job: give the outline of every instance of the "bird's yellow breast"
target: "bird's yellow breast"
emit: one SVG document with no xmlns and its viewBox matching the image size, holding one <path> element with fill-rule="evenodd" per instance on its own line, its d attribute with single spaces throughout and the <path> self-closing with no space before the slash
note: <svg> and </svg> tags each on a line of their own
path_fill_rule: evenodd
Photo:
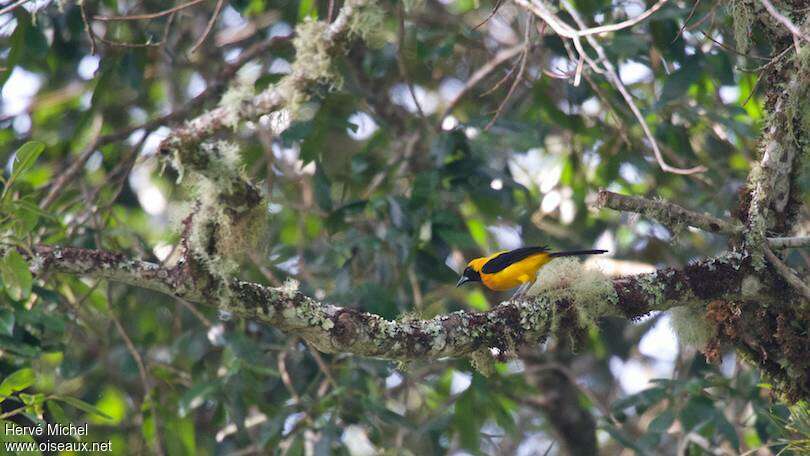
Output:
<svg viewBox="0 0 810 456">
<path fill-rule="evenodd" d="M 499 291 L 511 289 L 528 282 L 533 282 L 536 278 L 537 273 L 540 268 L 552 259 L 546 252 L 542 252 L 523 259 L 512 264 L 500 271 L 490 274 L 480 272 L 482 283 L 488 288 Z M 499 252 L 484 259 L 488 261 L 503 252 Z M 484 260 L 478 270 L 487 262 Z"/>
</svg>

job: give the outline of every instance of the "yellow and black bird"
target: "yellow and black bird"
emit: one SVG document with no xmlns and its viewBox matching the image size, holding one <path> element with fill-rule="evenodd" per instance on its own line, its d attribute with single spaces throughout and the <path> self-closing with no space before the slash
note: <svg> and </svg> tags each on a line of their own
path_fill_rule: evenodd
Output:
<svg viewBox="0 0 810 456">
<path fill-rule="evenodd" d="M 607 253 L 607 250 L 582 250 L 555 252 L 550 252 L 546 246 L 521 247 L 514 250 L 497 252 L 487 257 L 476 258 L 469 262 L 458 282 L 457 287 L 469 282 L 480 282 L 486 287 L 492 290 L 501 291 L 508 290 L 523 285 L 516 295 L 526 290 L 535 280 L 539 269 L 555 258 L 562 257 Z"/>
</svg>

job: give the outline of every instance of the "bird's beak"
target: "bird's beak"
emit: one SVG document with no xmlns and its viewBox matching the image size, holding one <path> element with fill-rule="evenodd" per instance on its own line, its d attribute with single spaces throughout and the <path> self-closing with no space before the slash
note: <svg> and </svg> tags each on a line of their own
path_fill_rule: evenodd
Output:
<svg viewBox="0 0 810 456">
<path fill-rule="evenodd" d="M 470 281 L 470 279 L 469 278 L 465 276 L 461 276 L 457 284 L 457 287 L 459 287 L 464 284 Z"/>
</svg>

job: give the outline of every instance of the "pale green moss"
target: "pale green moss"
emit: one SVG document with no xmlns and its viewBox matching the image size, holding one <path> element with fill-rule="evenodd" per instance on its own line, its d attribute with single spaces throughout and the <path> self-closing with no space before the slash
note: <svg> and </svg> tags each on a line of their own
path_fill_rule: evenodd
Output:
<svg viewBox="0 0 810 456">
<path fill-rule="evenodd" d="M 731 0 L 729 4 L 729 8 L 733 19 L 734 34 L 737 50 L 741 53 L 746 53 L 750 46 L 750 36 L 754 18 L 753 12 L 751 6 L 744 0 Z"/>
<path fill-rule="evenodd" d="M 404 7 L 406 12 L 410 13 L 419 9 L 423 7 L 425 3 L 425 0 L 403 0 Z"/>
<path fill-rule="evenodd" d="M 473 352 L 469 356 L 470 362 L 473 368 L 485 377 L 491 376 L 495 371 L 495 360 L 489 348 L 487 346 Z"/>
<path fill-rule="evenodd" d="M 197 152 L 197 167 L 205 167 L 199 170 L 190 166 L 186 167 L 187 183 L 191 188 L 197 202 L 190 207 L 193 214 L 186 238 L 189 254 L 199 261 L 210 275 L 214 278 L 218 296 L 224 308 L 231 305 L 229 288 L 224 285 L 238 268 L 238 260 L 248 252 L 261 251 L 266 230 L 267 217 L 264 204 L 260 203 L 252 206 L 237 207 L 223 200 L 225 195 L 231 195 L 241 189 L 237 187 L 245 184 L 239 150 L 235 145 L 224 142 L 203 143 Z"/>
<path fill-rule="evenodd" d="M 242 117 L 241 113 L 243 104 L 250 101 L 255 95 L 255 91 L 253 86 L 244 84 L 237 83 L 230 86 L 223 95 L 218 105 L 224 109 L 224 115 L 222 121 L 226 126 L 236 130 Z"/>
<path fill-rule="evenodd" d="M 249 103 L 255 96 L 255 83 L 260 74 L 260 70 L 257 66 L 249 64 L 240 69 L 233 81 L 221 98 L 219 104 L 225 113 L 222 123 L 236 130 L 240 121 L 244 117 L 242 113 L 244 105 Z"/>
<path fill-rule="evenodd" d="M 292 67 L 291 76 L 299 80 L 304 79 L 328 85 L 332 89 L 336 89 L 342 86 L 342 77 L 333 71 L 330 51 L 331 43 L 325 38 L 329 25 L 322 21 L 316 21 L 308 18 L 296 26 L 296 35 L 292 42 L 296 52 L 296 57 Z"/>
<path fill-rule="evenodd" d="M 703 309 L 697 306 L 681 306 L 670 309 L 671 321 L 671 325 L 678 337 L 679 342 L 683 346 L 690 346 L 698 348 L 704 347 L 715 334 L 715 328 L 704 318 Z"/>
<path fill-rule="evenodd" d="M 586 326 L 593 326 L 598 318 L 615 312 L 618 299 L 611 280 L 598 270 L 585 268 L 576 258 L 567 257 L 553 260 L 538 271 L 537 280 L 527 292 L 529 296 L 542 296 L 552 302 L 560 300 L 569 300 L 574 306 L 579 318 L 580 323 Z M 552 323 L 552 330 L 557 330 L 558 318 L 555 317 Z"/>
<path fill-rule="evenodd" d="M 360 38 L 372 48 L 378 48 L 383 46 L 386 41 L 384 22 L 385 22 L 385 11 L 372 1 L 369 4 L 358 6 L 354 14 L 350 17 L 349 24 L 349 31 L 350 35 Z"/>
<path fill-rule="evenodd" d="M 742 297 L 747 298 L 754 298 L 758 296 L 762 288 L 762 284 L 758 277 L 754 275 L 746 275 L 743 280 L 741 286 L 741 293 Z"/>
</svg>

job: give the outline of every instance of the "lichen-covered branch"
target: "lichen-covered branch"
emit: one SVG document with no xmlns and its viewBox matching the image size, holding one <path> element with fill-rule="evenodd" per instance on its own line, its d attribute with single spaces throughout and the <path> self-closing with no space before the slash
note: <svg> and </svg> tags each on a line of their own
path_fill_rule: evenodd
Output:
<svg viewBox="0 0 810 456">
<path fill-rule="evenodd" d="M 810 247 L 810 236 L 795 236 L 793 237 L 776 237 L 768 238 L 768 243 L 771 248 L 780 249 L 789 248 Z"/>
<path fill-rule="evenodd" d="M 810 93 L 810 45 L 806 42 L 799 40 L 793 43 L 796 48 L 796 56 L 769 66 L 763 77 L 769 81 L 769 88 L 765 95 L 765 106 L 768 113 L 760 142 L 761 159 L 748 176 L 749 192 L 743 202 L 747 207 L 747 215 L 745 237 L 746 245 L 752 253 L 755 265 L 759 270 L 764 264 L 764 243 L 768 235 L 788 235 L 802 200 L 797 182 L 801 160 L 806 159 L 810 147 L 807 130 L 810 126 L 810 119 L 804 106 Z M 785 30 L 781 23 L 775 26 L 772 22 L 774 15 L 769 12 L 756 15 L 762 26 L 769 31 L 769 41 L 776 50 L 790 46 L 793 36 Z M 807 15 L 797 14 L 803 21 L 807 22 Z"/>
<path fill-rule="evenodd" d="M 367 38 L 374 24 L 362 16 L 372 14 L 369 10 L 376 9 L 375 0 L 347 0 L 335 20 L 331 23 L 305 21 L 299 26 L 294 43 L 297 55 L 291 73 L 276 84 L 270 86 L 259 94 L 237 97 L 187 122 L 182 126 L 175 129 L 161 142 L 160 150 L 165 154 L 185 149 L 192 149 L 216 133 L 245 120 L 254 120 L 265 114 L 269 114 L 281 108 L 286 104 L 300 103 L 303 94 L 309 86 L 319 83 L 330 83 L 334 81 L 327 81 L 331 56 L 338 52 L 348 37 L 355 36 Z M 376 11 L 380 18 L 382 13 Z"/>
<path fill-rule="evenodd" d="M 596 208 L 607 208 L 619 211 L 638 213 L 655 220 L 669 227 L 674 227 L 686 225 L 717 234 L 736 235 L 743 233 L 743 225 L 723 220 L 706 213 L 694 212 L 674 203 L 662 200 L 653 200 L 641 197 L 622 195 L 602 189 L 598 194 L 595 204 Z M 810 246 L 810 236 L 796 236 L 794 237 L 766 237 L 768 247 L 776 249 L 797 248 Z"/>
<path fill-rule="evenodd" d="M 116 281 L 204 304 L 218 306 L 239 316 L 263 322 L 300 336 L 324 352 L 347 352 L 359 355 L 401 360 L 467 355 L 483 348 L 496 348 L 504 352 L 524 343 L 535 343 L 549 337 L 555 319 L 571 311 L 576 298 L 550 292 L 519 300 L 505 302 L 488 312 L 456 312 L 424 320 L 387 320 L 377 315 L 322 303 L 304 295 L 292 286 L 273 288 L 254 283 L 233 280 L 229 282 L 229 300 L 224 302 L 217 296 L 212 296 L 207 282 L 198 280 L 183 264 L 170 268 L 104 251 L 62 247 L 38 246 L 31 259 L 32 269 L 37 274 L 47 271 L 66 273 Z M 637 318 L 655 310 L 662 310 L 692 302 L 697 303 L 740 296 L 742 283 L 747 267 L 746 259 L 737 255 L 694 263 L 681 270 L 665 269 L 649 274 L 613 279 L 603 314 Z"/>
<path fill-rule="evenodd" d="M 170 268 L 105 251 L 63 247 L 38 246 L 29 254 L 32 271 L 38 276 L 47 271 L 65 273 L 115 281 L 226 310 L 239 317 L 267 324 L 301 337 L 319 350 L 405 361 L 469 356 L 475 367 L 486 374 L 493 360 L 514 355 L 520 346 L 540 343 L 549 337 L 568 338 L 575 342 L 586 333 L 587 326 L 599 317 L 612 316 L 635 319 L 657 310 L 688 307 L 689 325 L 704 327 L 707 357 L 721 344 L 732 344 L 764 371 L 780 391 L 792 400 L 810 397 L 810 361 L 804 352 L 810 337 L 801 333 L 810 318 L 780 276 L 767 269 L 755 272 L 749 256 L 731 253 L 725 256 L 696 262 L 681 269 L 662 269 L 652 273 L 610 279 L 595 273 L 572 270 L 569 264 L 547 278 L 557 275 L 556 288 L 536 289 L 537 295 L 504 302 L 487 312 L 455 312 L 428 319 L 387 320 L 381 316 L 317 301 L 303 294 L 291 283 L 277 288 L 236 280 L 220 281 L 227 290 L 212 286 L 209 275 L 196 270 L 184 262 Z M 740 312 L 742 308 L 759 310 L 755 312 Z M 556 260 L 543 269 L 554 268 Z"/>
<path fill-rule="evenodd" d="M 669 227 L 674 227 L 686 225 L 701 229 L 712 233 L 732 235 L 742 232 L 742 225 L 731 223 L 706 213 L 695 212 L 673 203 L 661 200 L 652 200 L 641 197 L 622 195 L 602 189 L 597 195 L 596 206 L 600 208 L 609 208 L 614 210 L 638 213 L 655 220 Z"/>
</svg>

